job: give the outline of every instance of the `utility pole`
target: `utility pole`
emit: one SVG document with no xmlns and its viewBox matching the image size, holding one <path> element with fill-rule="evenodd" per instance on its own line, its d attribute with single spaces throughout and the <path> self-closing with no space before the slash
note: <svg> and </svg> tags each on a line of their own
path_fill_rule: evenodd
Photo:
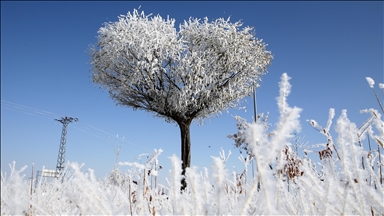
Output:
<svg viewBox="0 0 384 216">
<path fill-rule="evenodd" d="M 254 121 L 256 124 L 258 119 L 257 112 L 257 108 L 256 93 L 256 89 L 254 86 L 253 90 L 254 92 L 253 96 L 254 104 Z"/>
<path fill-rule="evenodd" d="M 77 122 L 78 120 L 78 118 L 74 118 L 65 116 L 66 117 L 64 117 L 60 119 L 56 119 L 54 120 L 58 121 L 63 124 L 61 139 L 60 145 L 57 162 L 56 171 L 56 178 L 58 178 L 61 174 L 62 171 L 64 167 L 65 157 L 66 148 L 65 143 L 66 145 L 66 140 L 67 128 L 68 124 L 74 121 Z"/>
<path fill-rule="evenodd" d="M 257 106 L 256 102 L 257 104 L 256 99 L 256 89 L 257 88 L 253 87 L 253 94 L 254 110 L 254 120 L 253 118 L 254 123 L 257 123 Z M 252 177 L 255 178 L 254 171 L 254 164 L 255 158 L 253 158 L 252 163 Z"/>
<path fill-rule="evenodd" d="M 258 121 L 257 110 L 257 106 L 256 93 L 256 89 L 257 88 L 253 87 L 254 95 L 253 93 L 254 107 L 254 123 L 258 124 L 257 123 Z M 255 178 L 254 173 L 254 164 L 255 158 L 254 158 L 253 157 L 252 164 L 252 172 L 253 178 Z M 257 184 L 257 191 L 260 191 L 260 182 L 258 179 Z M 255 157 L 255 154 L 254 156 Z M 257 170 L 257 167 L 256 168 Z"/>
</svg>

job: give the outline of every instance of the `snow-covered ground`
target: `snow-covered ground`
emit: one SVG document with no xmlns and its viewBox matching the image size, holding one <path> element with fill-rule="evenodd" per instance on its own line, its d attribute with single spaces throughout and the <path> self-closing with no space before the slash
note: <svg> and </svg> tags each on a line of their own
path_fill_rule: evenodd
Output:
<svg viewBox="0 0 384 216">
<path fill-rule="evenodd" d="M 265 125 L 242 123 L 244 127 L 239 127 L 239 133 L 255 158 L 257 171 L 254 179 L 247 177 L 250 158 L 238 157 L 245 165 L 244 173 L 228 173 L 225 162 L 229 154 L 223 150 L 218 157 L 212 157 L 212 164 L 201 173 L 194 167 L 188 169 L 185 177 L 188 185 L 186 190 L 181 192 L 181 161 L 174 155 L 171 159 L 173 168 L 166 178 L 167 185 L 158 184 L 158 157 L 162 151 L 157 149 L 145 164 L 125 162 L 120 163 L 120 167 L 128 168 L 112 170 L 109 178 L 97 179 L 91 170 L 82 173 L 80 164 L 74 163 L 67 163 L 63 180 L 59 179 L 41 179 L 35 184 L 36 179 L 31 179 L 23 172 L 25 168 L 17 168 L 15 163 L 10 165 L 10 172 L 1 171 L 1 214 L 8 215 L 148 215 L 269 215 L 273 214 L 300 215 L 384 215 L 384 187 L 382 174 L 384 159 L 383 155 L 384 125 L 380 112 L 374 109 L 369 109 L 362 111 L 372 114 L 360 128 L 348 120 L 346 109 L 334 121 L 334 110 L 330 109 L 328 124 L 324 127 L 318 125 L 315 120 L 309 120 L 312 126 L 327 137 L 328 142 L 317 146 L 322 149 L 317 152 L 320 160 L 316 163 L 306 155 L 300 158 L 294 151 L 294 141 L 290 138 L 294 132 L 300 129 L 299 120 L 301 108 L 290 107 L 287 102 L 287 96 L 290 92 L 289 77 L 284 73 L 280 85 L 280 94 L 278 101 L 280 116 L 275 128 L 267 130 Z M 371 149 L 364 149 L 361 144 L 370 140 Z M 330 134 L 329 131 L 333 124 L 338 136 Z M 369 86 L 374 89 L 374 80 L 367 79 Z M 307 153 L 311 154 L 308 147 Z"/>
</svg>

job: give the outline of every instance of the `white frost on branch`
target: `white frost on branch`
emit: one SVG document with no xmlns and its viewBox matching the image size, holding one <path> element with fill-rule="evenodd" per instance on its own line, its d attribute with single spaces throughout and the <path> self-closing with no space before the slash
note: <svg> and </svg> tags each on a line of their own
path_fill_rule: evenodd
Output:
<svg viewBox="0 0 384 216">
<path fill-rule="evenodd" d="M 335 114 L 335 110 L 334 108 L 330 108 L 329 113 L 329 117 L 327 123 L 327 127 L 326 125 L 325 131 L 330 131 L 330 127 L 332 123 L 332 119 L 334 118 Z"/>
<path fill-rule="evenodd" d="M 284 112 L 286 107 L 288 107 L 287 101 L 287 97 L 290 93 L 291 87 L 291 83 L 290 85 L 289 81 L 291 78 L 286 74 L 288 73 L 283 73 L 281 77 L 281 81 L 279 83 L 280 90 L 280 94 L 279 97 L 276 98 L 278 102 L 278 106 L 281 113 Z"/>
<path fill-rule="evenodd" d="M 243 27 L 241 22 L 232 23 L 222 18 L 209 22 L 207 18 L 202 20 L 191 18 L 179 25 L 179 32 L 175 27 L 175 20 L 170 18 L 164 19 L 159 15 L 153 16 L 135 11 L 126 15 L 120 15 L 118 21 L 106 23 L 98 30 L 98 43 L 91 48 L 91 60 L 93 81 L 103 87 L 109 90 L 110 95 L 118 104 L 157 113 L 161 117 L 173 120 L 177 116 L 182 119 L 203 119 L 216 115 L 229 108 L 235 108 L 242 98 L 251 94 L 254 87 L 258 87 L 261 80 L 261 76 L 265 74 L 272 58 L 271 53 L 265 49 L 267 45 L 255 37 L 254 29 L 250 27 Z"/>
<path fill-rule="evenodd" d="M 369 77 L 366 77 L 366 79 L 370 87 L 370 88 L 374 88 L 374 85 L 375 83 L 373 79 Z"/>
</svg>

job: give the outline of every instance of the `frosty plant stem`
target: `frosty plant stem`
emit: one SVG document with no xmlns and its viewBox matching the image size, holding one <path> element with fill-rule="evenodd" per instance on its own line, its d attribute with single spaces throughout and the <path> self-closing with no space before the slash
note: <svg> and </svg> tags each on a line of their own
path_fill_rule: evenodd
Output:
<svg viewBox="0 0 384 216">
<path fill-rule="evenodd" d="M 377 140 L 378 146 L 379 162 L 380 164 L 379 168 L 380 176 L 380 184 L 383 184 L 382 167 L 381 159 L 380 146 L 380 144 L 383 149 L 384 147 L 384 137 L 380 138 L 382 139 L 376 138 L 375 137 L 376 142 Z M 377 94 L 374 88 L 375 81 L 371 78 L 370 77 L 366 77 L 366 79 L 369 85 L 372 89 L 380 107 L 383 115 L 384 115 L 384 110 L 382 104 L 379 99 Z M 381 88 L 384 96 L 384 85 L 383 83 L 379 83 L 379 88 Z M 384 128 L 382 125 L 382 133 L 384 132 Z M 377 117 L 377 114 L 376 115 Z"/>
<path fill-rule="evenodd" d="M 32 201 L 32 197 L 33 189 L 32 185 L 33 187 L 34 177 L 33 175 L 34 171 L 34 165 L 32 162 L 32 172 L 31 176 L 30 191 L 30 200 L 32 204 Z M 33 209 L 31 204 L 30 203 L 29 210 L 29 215 L 33 215 Z"/>
<path fill-rule="evenodd" d="M 296 107 L 290 108 L 287 102 L 287 97 L 290 92 L 291 86 L 289 82 L 290 77 L 284 72 L 281 77 L 281 82 L 279 82 L 280 94 L 276 99 L 279 107 L 280 114 L 279 121 L 276 128 L 272 133 L 275 134 L 270 140 L 269 135 L 265 130 L 264 126 L 256 123 L 250 124 L 246 127 L 246 138 L 245 142 L 251 147 L 255 159 L 258 172 L 257 177 L 261 184 L 261 188 L 265 203 L 264 208 L 264 214 L 273 214 L 277 212 L 276 198 L 278 198 L 278 194 L 275 196 L 277 189 L 276 185 L 272 186 L 273 185 L 272 172 L 269 168 L 270 164 L 286 146 L 288 140 L 293 132 L 300 130 L 300 125 L 299 120 L 301 109 Z M 254 185 L 246 200 L 246 206 L 250 204 L 250 199 L 255 191 L 256 185 Z M 277 166 L 278 168 L 282 167 L 281 160 L 279 160 Z M 271 194 L 267 189 L 273 187 L 273 191 Z M 243 208 L 242 214 L 246 213 L 247 208 Z"/>
<path fill-rule="evenodd" d="M 371 89 L 372 87 L 375 96 L 377 100 L 383 114 L 384 114 L 384 110 L 382 105 L 374 88 L 374 85 L 375 83 L 373 79 L 369 77 L 366 77 L 366 79 L 370 87 Z M 381 83 L 380 82 L 379 87 L 382 87 L 383 84 Z"/>
</svg>

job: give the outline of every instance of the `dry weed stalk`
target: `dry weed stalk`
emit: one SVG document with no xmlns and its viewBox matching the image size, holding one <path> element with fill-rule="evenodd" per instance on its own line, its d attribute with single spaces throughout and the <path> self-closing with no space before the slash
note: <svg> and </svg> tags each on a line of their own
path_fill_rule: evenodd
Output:
<svg viewBox="0 0 384 216">
<path fill-rule="evenodd" d="M 329 116 L 327 124 L 328 125 L 324 128 L 318 124 L 315 120 L 307 120 L 313 128 L 322 134 L 327 137 L 327 141 L 325 149 L 324 149 L 319 152 L 319 156 L 321 160 L 327 158 L 332 158 L 332 153 L 331 146 L 334 149 L 339 160 L 341 160 L 340 156 L 333 141 L 331 134 L 329 133 L 330 127 L 332 123 L 332 120 L 335 114 L 333 109 L 332 107 L 329 111 Z"/>
<path fill-rule="evenodd" d="M 33 177 L 34 169 L 34 165 L 32 162 L 32 172 L 31 176 L 30 189 L 30 202 L 31 202 L 32 202 L 33 188 L 34 175 Z M 30 203 L 29 208 L 28 216 L 29 214 L 29 216 L 34 215 L 33 212 L 33 208 L 32 204 Z"/>
<path fill-rule="evenodd" d="M 237 122 L 236 124 L 237 128 L 237 133 L 235 134 L 228 135 L 227 137 L 234 140 L 235 144 L 234 142 L 235 147 L 240 149 L 240 153 L 242 153 L 242 150 L 245 150 L 246 154 L 252 156 L 253 154 L 251 149 L 248 143 L 246 143 L 246 131 L 248 130 L 249 126 L 246 120 L 240 116 L 236 116 L 234 117 Z M 262 114 L 259 114 L 257 119 L 258 119 L 257 123 L 260 124 L 264 125 L 264 126 L 267 131 L 270 127 L 270 125 L 268 122 L 269 113 L 267 113 L 264 117 L 264 113 L 260 113 Z M 269 137 L 273 137 L 273 133 L 268 133 Z"/>
<path fill-rule="evenodd" d="M 331 147 L 330 149 L 328 142 L 326 145 L 326 148 L 320 151 L 319 152 L 319 156 L 320 160 L 323 160 L 328 158 L 332 158 L 332 152 Z"/>
<path fill-rule="evenodd" d="M 241 175 L 240 174 L 237 178 L 236 190 L 239 194 L 246 193 L 245 189 L 244 191 L 243 188 L 243 184 L 245 187 L 246 181 L 246 170 L 245 168 Z"/>
<path fill-rule="evenodd" d="M 380 184 L 383 184 L 383 178 L 382 169 L 383 163 L 382 165 L 381 159 L 380 146 L 378 146 L 379 160 L 379 165 L 380 163 L 379 168 L 380 173 L 379 171 L 380 175 Z"/>
<path fill-rule="evenodd" d="M 296 184 L 295 178 L 299 177 L 304 175 L 304 171 L 302 171 L 300 170 L 300 166 L 303 165 L 303 164 L 300 158 L 299 158 L 295 153 L 293 157 L 291 156 L 292 152 L 291 152 L 289 147 L 287 146 L 283 151 L 285 157 L 284 159 L 286 162 L 283 167 L 283 173 Z"/>
<path fill-rule="evenodd" d="M 381 184 L 383 184 L 382 167 L 381 158 L 380 147 L 383 148 L 384 148 L 384 140 L 381 140 L 384 138 L 381 138 L 375 137 L 375 139 L 378 144 L 379 163 L 380 183 Z M 376 92 L 374 86 L 375 82 L 372 78 L 368 77 L 366 77 L 366 79 L 370 87 L 373 91 L 376 99 L 381 109 L 382 113 L 383 115 L 384 113 L 384 109 Z M 381 121 L 381 120 L 378 114 L 375 110 L 371 109 L 370 110 L 373 115 L 374 116 Z M 379 83 L 379 88 L 381 88 L 384 96 L 384 85 L 383 83 Z M 384 135 L 384 129 L 382 125 L 381 127 L 381 135 Z M 384 125 L 382 121 L 381 124 Z"/>
<path fill-rule="evenodd" d="M 246 190 L 245 189 L 247 185 L 246 180 L 247 174 L 246 176 L 247 171 L 245 168 L 244 170 L 240 175 L 236 174 L 236 179 L 235 184 L 231 184 L 225 183 L 225 187 L 224 188 L 227 195 L 230 196 L 232 192 L 237 195 L 242 194 L 246 194 Z M 228 196 L 228 200 L 230 200 L 230 199 Z"/>
</svg>

